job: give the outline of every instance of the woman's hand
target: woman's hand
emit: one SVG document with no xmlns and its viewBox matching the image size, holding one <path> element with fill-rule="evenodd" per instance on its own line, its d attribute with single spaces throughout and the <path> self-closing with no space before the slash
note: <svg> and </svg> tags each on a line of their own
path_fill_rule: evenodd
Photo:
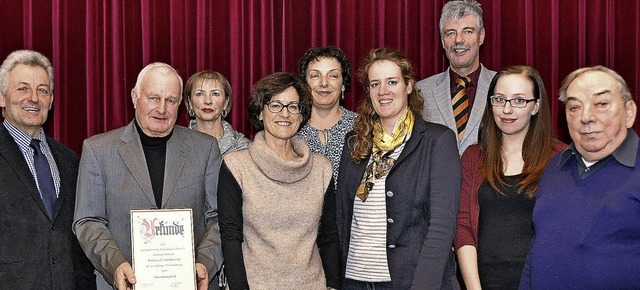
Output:
<svg viewBox="0 0 640 290">
<path fill-rule="evenodd" d="M 477 260 L 477 251 L 475 247 L 470 245 L 466 245 L 459 248 L 456 252 L 458 259 L 459 265 L 463 278 L 465 285 L 468 290 L 481 290 L 481 285 L 479 277 L 478 267 Z"/>
</svg>

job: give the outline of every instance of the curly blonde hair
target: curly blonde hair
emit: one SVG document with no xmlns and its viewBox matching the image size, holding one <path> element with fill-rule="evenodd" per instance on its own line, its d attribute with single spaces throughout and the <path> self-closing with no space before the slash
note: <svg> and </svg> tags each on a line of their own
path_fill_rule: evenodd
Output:
<svg viewBox="0 0 640 290">
<path fill-rule="evenodd" d="M 351 159 L 355 162 L 359 162 L 368 157 L 372 149 L 373 127 L 375 123 L 379 118 L 373 106 L 370 96 L 362 97 L 357 110 L 358 116 L 355 121 L 353 128 L 355 134 L 350 137 L 349 143 Z M 389 48 L 379 48 L 370 50 L 366 58 L 364 66 L 359 69 L 357 76 L 365 91 L 369 94 L 369 79 L 368 74 L 369 70 L 374 63 L 382 61 L 389 61 L 394 63 L 400 68 L 403 79 L 406 84 L 415 86 L 415 77 L 412 65 L 409 59 L 401 52 L 397 50 Z M 415 87 L 408 96 L 408 105 L 410 109 L 414 114 L 416 118 L 421 118 L 423 109 L 423 99 Z"/>
</svg>

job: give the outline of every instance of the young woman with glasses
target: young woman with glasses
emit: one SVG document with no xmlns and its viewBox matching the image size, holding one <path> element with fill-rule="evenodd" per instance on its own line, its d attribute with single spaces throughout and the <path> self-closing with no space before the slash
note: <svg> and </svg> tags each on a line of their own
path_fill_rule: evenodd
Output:
<svg viewBox="0 0 640 290">
<path fill-rule="evenodd" d="M 566 144 L 559 142 L 552 137 L 550 111 L 543 81 L 536 70 L 527 66 L 513 66 L 502 69 L 494 76 L 489 88 L 487 106 L 480 124 L 479 143 L 468 147 L 462 156 L 462 178 L 461 201 L 456 230 L 455 247 L 460 267 L 467 289 L 517 289 L 532 235 L 531 219 L 538 182 L 546 165 L 554 154 L 566 148 Z"/>
</svg>

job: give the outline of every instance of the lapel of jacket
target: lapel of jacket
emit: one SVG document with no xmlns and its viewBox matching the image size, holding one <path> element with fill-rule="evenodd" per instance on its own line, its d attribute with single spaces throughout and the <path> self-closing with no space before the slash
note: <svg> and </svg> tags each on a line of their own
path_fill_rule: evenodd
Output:
<svg viewBox="0 0 640 290">
<path fill-rule="evenodd" d="M 358 163 L 354 163 L 350 158 L 349 160 L 352 166 L 347 170 L 340 171 L 339 174 L 344 174 L 346 176 L 344 180 L 345 184 L 344 187 L 346 194 L 343 200 L 346 199 L 346 206 L 342 211 L 346 210 L 346 217 L 352 217 L 354 200 L 356 195 L 356 191 L 363 177 L 370 158 L 371 158 L 371 154 L 369 154 Z M 345 140 L 351 141 L 349 146 L 345 145 L 343 150 L 348 151 L 348 148 L 352 148 L 355 138 L 351 139 L 350 136 L 354 136 L 353 131 L 345 137 Z M 351 220 L 349 220 L 347 225 L 350 229 L 351 224 Z M 344 153 L 342 158 L 346 157 L 348 158 L 348 153 Z M 343 185 L 338 186 L 343 188 Z"/>
<path fill-rule="evenodd" d="M 455 120 L 455 116 L 453 114 L 453 109 L 451 101 L 450 76 L 449 69 L 447 69 L 437 81 L 434 89 L 434 93 L 437 106 L 444 120 L 446 126 L 455 130 L 456 126 Z"/>
<path fill-rule="evenodd" d="M 162 204 L 164 208 L 173 192 L 178 179 L 182 174 L 183 168 L 186 162 L 186 161 L 190 147 L 185 143 L 189 140 L 183 133 L 182 129 L 175 125 L 172 136 L 167 143 L 165 169 L 163 191 L 163 199 Z"/>
<path fill-rule="evenodd" d="M 69 199 L 69 195 L 72 194 L 75 196 L 75 188 L 72 188 L 72 179 L 77 179 L 77 168 L 75 174 L 74 169 L 78 165 L 71 162 L 72 156 L 68 156 L 64 154 L 58 144 L 52 138 L 47 138 L 47 142 L 55 161 L 59 173 L 60 183 L 59 195 L 54 208 L 54 220 L 57 216 L 63 205 Z"/>
<path fill-rule="evenodd" d="M 465 144 L 468 140 L 466 139 L 473 135 L 471 133 L 477 126 L 478 128 L 480 122 L 486 106 L 487 96 L 489 85 L 493 76 L 489 72 L 481 63 L 480 67 L 481 71 L 478 80 L 475 97 L 474 100 L 463 138 L 458 144 Z"/>
<path fill-rule="evenodd" d="M 397 165 L 401 163 L 409 154 L 415 150 L 422 139 L 423 132 L 426 130 L 426 122 L 419 118 L 416 118 L 415 121 L 414 126 L 412 130 L 411 135 L 409 139 L 406 143 L 400 155 L 396 161 L 391 171 L 395 169 Z"/>
<path fill-rule="evenodd" d="M 156 204 L 145 157 L 139 136 L 134 125 L 135 120 L 125 127 L 121 136 L 121 140 L 125 143 L 117 149 L 127 168 L 139 185 L 151 204 Z"/>
<path fill-rule="evenodd" d="M 30 195 L 46 216 L 48 217 L 46 209 L 38 191 L 36 183 L 30 170 L 17 144 L 6 128 L 0 122 L 0 156 L 5 159 L 6 163 L 16 174 L 21 182 L 27 190 L 26 194 Z M 15 194 L 23 194 L 23 192 L 15 192 Z"/>
</svg>

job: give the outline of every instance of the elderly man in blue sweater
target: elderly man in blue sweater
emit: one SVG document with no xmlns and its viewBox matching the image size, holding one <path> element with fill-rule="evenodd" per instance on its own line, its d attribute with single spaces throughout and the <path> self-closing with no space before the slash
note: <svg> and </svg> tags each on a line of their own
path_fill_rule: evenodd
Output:
<svg viewBox="0 0 640 290">
<path fill-rule="evenodd" d="M 624 80 L 616 72 L 601 66 L 577 69 L 566 77 L 560 91 L 560 100 L 565 103 L 567 124 L 573 143 L 550 161 L 541 179 L 533 215 L 534 236 L 519 289 L 640 289 L 640 169 L 638 135 L 631 129 L 636 116 L 636 105 Z"/>
</svg>

